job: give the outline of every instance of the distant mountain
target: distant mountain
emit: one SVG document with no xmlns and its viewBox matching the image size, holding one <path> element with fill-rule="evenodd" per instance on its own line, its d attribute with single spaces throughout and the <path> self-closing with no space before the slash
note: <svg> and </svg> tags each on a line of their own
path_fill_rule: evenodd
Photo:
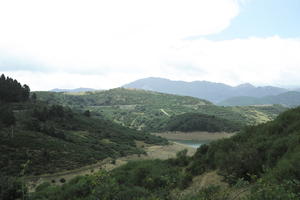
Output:
<svg viewBox="0 0 300 200">
<path fill-rule="evenodd" d="M 215 103 L 219 102 L 232 97 L 239 96 L 261 97 L 266 96 L 272 95 L 276 95 L 289 91 L 286 89 L 270 86 L 260 87 L 256 87 L 248 83 L 239 85 L 235 87 L 230 86 L 222 83 L 217 83 L 205 81 L 195 81 L 191 82 L 177 81 L 167 80 L 169 79 L 157 78 L 152 77 L 138 80 L 123 86 L 125 88 L 134 88 L 154 91 L 173 94 L 189 96 L 195 97 L 208 100 Z"/>
<path fill-rule="evenodd" d="M 288 91 L 290 92 L 281 93 L 283 94 L 269 96 L 258 98 L 246 96 L 233 97 L 218 103 L 218 105 L 227 106 L 244 106 L 255 105 L 274 104 L 280 104 L 285 106 L 292 107 L 299 106 L 300 104 L 300 92 L 294 91 Z"/>
<path fill-rule="evenodd" d="M 69 93 L 76 92 L 85 92 L 92 91 L 96 91 L 96 89 L 88 88 L 82 88 L 68 89 L 62 89 L 56 88 L 49 91 L 54 92 L 71 92 Z"/>
</svg>

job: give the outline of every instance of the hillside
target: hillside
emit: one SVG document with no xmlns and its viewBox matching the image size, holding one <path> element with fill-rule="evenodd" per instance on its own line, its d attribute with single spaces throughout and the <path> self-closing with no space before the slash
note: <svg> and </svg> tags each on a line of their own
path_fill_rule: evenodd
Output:
<svg viewBox="0 0 300 200">
<path fill-rule="evenodd" d="M 171 117 L 163 128 L 163 130 L 168 131 L 173 131 L 192 132 L 196 131 L 217 132 L 233 132 L 238 130 L 241 129 L 242 125 L 238 123 L 228 120 L 210 115 L 208 115 L 197 113 L 186 113 L 184 114 L 178 115 Z"/>
<path fill-rule="evenodd" d="M 50 199 L 71 199 L 76 195 L 77 199 L 94 199 L 98 198 L 128 200 L 134 199 L 157 200 L 175 199 L 180 200 L 234 200 L 298 200 L 300 196 L 300 126 L 300 107 L 283 113 L 273 121 L 261 125 L 249 127 L 232 137 L 201 146 L 193 157 L 188 157 L 185 151 L 179 152 L 176 159 L 163 160 L 134 161 L 108 172 L 103 171 L 94 175 L 78 177 L 61 187 L 52 186 L 48 183 L 40 186 L 38 191 L 32 195 L 32 199 L 41 199 L 46 196 Z"/>
<path fill-rule="evenodd" d="M 69 106 L 78 110 L 90 110 L 93 116 L 97 116 L 99 118 L 107 118 L 122 125 L 139 130 L 152 131 L 158 131 L 162 129 L 171 116 L 187 113 L 199 113 L 214 116 L 243 124 L 255 124 L 265 122 L 275 118 L 279 113 L 285 110 L 285 108 L 281 106 L 268 106 L 230 107 L 222 107 L 214 105 L 207 101 L 192 97 L 174 95 L 142 90 L 118 88 L 110 90 L 98 92 L 91 92 L 74 94 L 66 93 L 36 92 L 38 99 L 53 104 L 60 104 Z"/>
<path fill-rule="evenodd" d="M 8 90 L 5 90 L 0 87 L 0 98 L 7 100 L 0 103 L 0 163 L 1 175 L 20 175 L 24 169 L 26 175 L 32 175 L 57 172 L 63 170 L 76 168 L 93 163 L 108 157 L 114 158 L 131 154 L 139 154 L 144 153 L 143 150 L 137 147 L 135 141 L 143 141 L 150 144 L 164 144 L 168 142 L 164 139 L 123 127 L 108 120 L 91 117 L 89 112 L 85 112 L 75 111 L 69 108 L 58 105 L 49 105 L 40 101 L 36 101 L 35 94 L 30 97 L 20 95 L 20 99 L 8 98 L 11 95 L 3 96 L 3 93 L 8 94 L 24 94 L 24 91 L 28 91 L 29 87 L 24 89 L 18 84 L 16 80 L 12 82 L 10 78 L 6 80 Z M 16 91 L 15 88 L 22 88 Z"/>
<path fill-rule="evenodd" d="M 252 191 L 254 196 L 250 199 L 300 199 L 300 158 L 300 107 L 286 111 L 279 115 L 275 120 L 262 125 L 247 128 L 232 138 L 214 142 L 209 145 L 201 146 L 193 157 L 189 170 L 194 174 L 202 173 L 208 170 L 217 169 L 223 174 L 228 182 L 235 183 L 241 180 L 246 180 L 252 182 L 257 182 Z"/>
<path fill-rule="evenodd" d="M 183 95 L 195 97 L 208 100 L 214 103 L 217 103 L 226 99 L 237 96 L 241 96 L 260 97 L 271 95 L 277 95 L 288 91 L 288 90 L 281 88 L 269 86 L 261 87 L 256 87 L 250 84 L 242 84 L 235 87 L 230 86 L 222 83 L 217 83 L 205 81 L 194 81 L 192 82 L 176 81 L 160 78 L 144 78 L 125 85 L 122 87 L 129 88 L 133 88 L 149 90 L 166 93 L 179 95 Z"/>
<path fill-rule="evenodd" d="M 262 97 L 261 98 L 249 97 L 250 96 L 236 97 L 230 98 L 219 103 L 218 104 L 218 105 L 227 106 L 240 106 L 257 105 L 276 104 L 280 104 L 284 106 L 293 107 L 299 106 L 300 104 L 300 92 L 292 91 L 288 92 L 286 92 L 278 95 Z"/>
<path fill-rule="evenodd" d="M 50 103 L 58 103 L 67 105 L 75 102 L 79 104 L 78 106 L 82 105 L 89 106 L 102 106 L 125 105 L 143 105 L 147 104 L 160 105 L 176 104 L 181 105 L 211 105 L 211 103 L 205 100 L 197 99 L 197 98 L 174 95 L 142 90 L 134 89 L 115 88 L 117 89 L 113 89 L 104 91 L 89 92 L 73 94 L 65 93 L 38 92 L 37 92 L 40 100 L 47 101 Z"/>
</svg>

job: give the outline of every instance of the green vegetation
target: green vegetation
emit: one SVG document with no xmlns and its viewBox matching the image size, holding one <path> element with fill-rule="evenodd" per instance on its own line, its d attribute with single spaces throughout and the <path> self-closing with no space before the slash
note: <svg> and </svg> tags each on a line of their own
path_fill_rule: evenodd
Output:
<svg viewBox="0 0 300 200">
<path fill-rule="evenodd" d="M 179 131 L 188 132 L 197 131 L 218 132 L 232 132 L 236 131 L 240 129 L 242 125 L 238 123 L 234 122 L 224 119 L 210 115 L 208 115 L 197 113 L 186 113 L 184 114 L 175 116 L 170 118 L 164 128 L 165 130 L 170 131 Z"/>
<path fill-rule="evenodd" d="M 11 105 L 16 117 L 16 125 L 14 126 L 13 133 L 10 127 L 0 129 L 1 136 L 0 141 L 1 148 L 0 151 L 0 165 L 1 171 L 11 175 L 17 175 L 20 170 L 21 165 L 28 160 L 31 160 L 26 174 L 34 174 L 51 173 L 67 169 L 72 169 L 93 163 L 108 157 L 118 157 L 136 153 L 143 153 L 143 150 L 137 148 L 135 144 L 135 140 L 145 141 L 147 143 L 156 143 L 165 144 L 165 140 L 140 132 L 120 126 L 107 120 L 102 120 L 89 117 L 82 113 L 74 112 L 70 109 L 55 105 L 49 107 L 42 104 L 27 104 L 25 111 L 21 104 L 17 106 Z"/>
<path fill-rule="evenodd" d="M 198 191 L 185 195 L 175 196 L 179 200 L 230 200 L 234 199 L 247 200 L 296 200 L 300 198 L 300 120 L 300 107 L 283 113 L 275 120 L 261 125 L 248 127 L 236 135 L 231 138 L 214 142 L 208 145 L 201 146 L 193 157 L 187 157 L 185 151 L 177 153 L 177 158 L 164 161 L 156 160 L 131 162 L 110 172 L 101 172 L 93 176 L 78 177 L 61 187 L 46 185 L 32 195 L 32 199 L 71 199 L 75 196 L 79 199 L 142 199 L 155 200 L 173 199 L 175 191 L 181 191 L 190 185 L 193 177 L 207 172 L 211 170 L 216 170 L 222 175 L 229 186 L 224 186 L 208 185 L 199 189 Z"/>
<path fill-rule="evenodd" d="M 94 163 L 108 157 L 114 158 L 131 154 L 140 154 L 145 153 L 144 150 L 137 147 L 135 141 L 142 141 L 149 144 L 166 144 L 167 140 L 124 127 L 105 119 L 99 119 L 91 117 L 89 111 L 82 112 L 70 110 L 72 109 L 58 105 L 48 105 L 41 101 L 37 101 L 35 92 L 30 99 L 25 95 L 29 94 L 29 87 L 21 87 L 17 81 L 9 78 L 2 78 L 6 81 L 4 85 L 8 90 L 2 89 L 1 95 L 7 95 L 6 97 L 1 96 L 0 107 L 0 171 L 0 199 L 14 199 L 26 195 L 26 189 L 24 185 L 24 177 L 30 175 L 35 175 L 58 172 L 77 168 Z M 19 98 L 9 98 L 19 94 Z M 60 183 L 66 181 L 61 178 Z"/>
<path fill-rule="evenodd" d="M 112 199 L 129 200 L 153 200 L 174 199 L 174 194 L 182 194 L 193 182 L 193 177 L 206 173 L 212 170 L 217 171 L 230 186 L 201 186 L 196 193 L 176 196 L 177 200 L 230 200 L 234 199 L 253 200 L 275 200 L 279 199 L 296 200 L 300 198 L 300 107 L 283 112 L 273 121 L 268 122 L 285 108 L 281 106 L 219 107 L 200 99 L 137 90 L 117 89 L 101 92 L 93 92 L 76 94 L 38 92 L 28 96 L 30 89 L 3 75 L 5 81 L 14 84 L 20 93 L 16 93 L 15 88 L 10 90 L 14 95 L 18 94 L 20 98 L 14 99 L 0 98 L 0 199 L 59 200 L 75 199 L 80 200 Z M 62 177 L 53 181 L 63 186 L 58 186 L 52 183 L 44 183 L 38 186 L 35 192 L 29 194 L 25 184 L 25 177 L 68 170 L 95 163 L 108 157 L 115 158 L 131 154 L 141 154 L 145 152 L 136 145 L 136 141 L 142 141 L 149 144 L 167 144 L 166 140 L 146 133 L 121 126 L 121 124 L 143 130 L 176 130 L 191 131 L 195 130 L 218 131 L 234 131 L 246 124 L 254 124 L 258 122 L 267 122 L 256 126 L 247 126 L 231 138 L 217 141 L 210 144 L 201 146 L 193 157 L 187 157 L 187 151 L 178 152 L 176 158 L 165 160 L 154 160 L 134 161 L 108 172 L 101 170 L 93 175 L 77 177 L 69 181 Z M 236 197 L 234 190 L 245 194 Z M 7 95 L 11 97 L 9 90 L 5 90 Z M 108 120 L 112 119 L 120 124 Z"/>
<path fill-rule="evenodd" d="M 212 169 L 218 169 L 229 183 L 235 183 L 240 179 L 252 182 L 257 182 L 258 184 L 254 193 L 258 199 L 281 199 L 275 196 L 282 191 L 286 191 L 286 194 L 295 195 L 299 199 L 300 175 L 300 111 L 300 107 L 282 113 L 276 120 L 261 125 L 245 128 L 242 132 L 231 138 L 214 142 L 209 145 L 204 145 L 199 148 L 193 158 L 188 170 L 194 175 L 199 174 Z M 279 197 L 283 195 L 282 193 Z"/>
<path fill-rule="evenodd" d="M 170 193 L 174 188 L 185 188 L 191 180 L 191 176 L 182 171 L 181 167 L 173 164 L 175 163 L 171 161 L 151 160 L 145 161 L 133 161 L 110 172 L 101 171 L 91 176 L 77 177 L 61 187 L 53 186 L 46 184 L 40 186 L 36 193 L 32 194 L 32 199 L 40 200 L 44 199 L 55 200 L 62 199 L 66 200 L 75 198 L 79 199 L 103 199 L 126 200 L 143 199 L 147 200 L 162 199 L 169 199 Z"/>
<path fill-rule="evenodd" d="M 143 130 L 151 132 L 164 130 L 162 129 L 170 119 L 170 117 L 187 113 L 197 113 L 214 116 L 244 125 L 256 124 L 266 122 L 275 118 L 280 113 L 287 109 L 279 105 L 271 106 L 228 107 L 222 107 L 214 105 L 207 101 L 191 97 L 173 95 L 141 90 L 117 88 L 112 90 L 97 92 L 75 93 L 77 94 L 63 93 L 37 92 L 38 99 L 45 101 L 51 104 L 60 104 L 69 106 L 75 109 L 85 111 L 90 110 L 92 115 L 101 118 L 106 118 L 125 126 L 139 130 Z"/>
<path fill-rule="evenodd" d="M 22 86 L 18 81 L 8 77 L 6 77 L 3 73 L 0 78 L 0 102 L 20 102 L 27 101 L 29 97 L 30 92 L 30 88 L 26 85 L 24 85 Z"/>
</svg>

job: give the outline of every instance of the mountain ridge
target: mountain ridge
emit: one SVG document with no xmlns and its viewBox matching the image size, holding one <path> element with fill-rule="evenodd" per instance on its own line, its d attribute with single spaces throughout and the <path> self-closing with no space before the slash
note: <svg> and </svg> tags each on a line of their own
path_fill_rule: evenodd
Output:
<svg viewBox="0 0 300 200">
<path fill-rule="evenodd" d="M 299 106 L 300 104 L 300 92 L 294 91 L 289 91 L 284 93 L 276 95 L 272 95 L 259 98 L 255 97 L 243 96 L 239 96 L 230 98 L 218 103 L 218 105 L 225 106 L 242 106 L 259 105 L 276 104 L 280 104 L 284 106 L 292 107 Z"/>
<path fill-rule="evenodd" d="M 69 93 L 76 92 L 85 92 L 94 91 L 98 91 L 98 89 L 89 88 L 85 88 L 79 87 L 81 88 L 67 89 L 55 88 L 51 90 L 48 91 L 53 92 L 65 92 Z"/>
<path fill-rule="evenodd" d="M 217 103 L 229 98 L 237 96 L 243 96 L 260 97 L 272 95 L 277 95 L 289 91 L 289 90 L 282 88 L 278 87 L 268 86 L 256 87 L 248 83 L 241 84 L 237 86 L 233 86 L 227 85 L 223 83 L 218 83 L 206 81 L 194 81 L 190 82 L 180 81 L 175 81 L 163 78 L 150 77 L 148 78 L 140 79 L 130 83 L 123 85 L 124 88 L 133 88 L 149 90 L 166 93 L 180 95 L 190 96 L 199 98 L 207 100 L 212 102 Z"/>
</svg>

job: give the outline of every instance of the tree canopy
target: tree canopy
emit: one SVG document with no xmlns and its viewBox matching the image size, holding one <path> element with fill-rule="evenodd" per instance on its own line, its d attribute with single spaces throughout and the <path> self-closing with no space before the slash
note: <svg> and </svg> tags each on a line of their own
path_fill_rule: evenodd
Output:
<svg viewBox="0 0 300 200">
<path fill-rule="evenodd" d="M 28 100 L 30 94 L 30 90 L 29 86 L 25 85 L 22 86 L 18 81 L 9 77 L 6 77 L 3 73 L 0 77 L 0 102 L 23 102 Z"/>
</svg>

